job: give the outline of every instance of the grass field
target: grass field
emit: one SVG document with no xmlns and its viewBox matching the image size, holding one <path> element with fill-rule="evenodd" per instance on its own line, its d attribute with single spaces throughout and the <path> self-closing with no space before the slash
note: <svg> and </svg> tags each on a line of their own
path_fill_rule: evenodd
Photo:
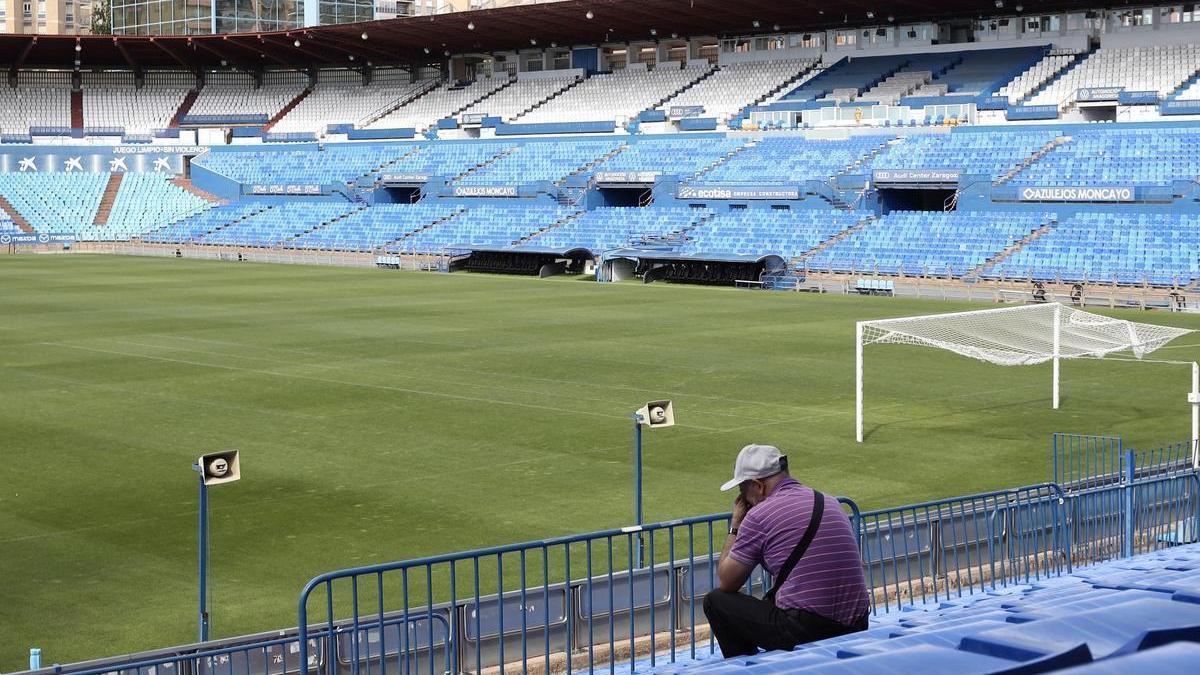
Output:
<svg viewBox="0 0 1200 675">
<path fill-rule="evenodd" d="M 213 628 L 215 637 L 294 625 L 297 592 L 309 577 L 329 569 L 622 525 L 630 522 L 630 411 L 659 396 L 675 399 L 678 427 L 646 436 L 646 510 L 650 521 L 727 510 L 729 496 L 719 492 L 738 448 L 749 441 L 780 444 L 800 478 L 871 508 L 1047 480 L 1049 438 L 1054 431 L 1120 434 L 1138 448 L 1183 440 L 1189 431 L 1185 368 L 1122 362 L 1067 362 L 1062 411 L 1049 410 L 1049 367 L 999 368 L 933 350 L 883 345 L 868 349 L 867 444 L 853 444 L 853 322 L 859 319 L 969 309 L 964 304 L 764 293 L 684 286 L 601 285 L 590 282 L 89 256 L 2 256 L 0 260 L 0 389 L 0 671 L 23 668 L 28 646 L 42 646 L 46 662 L 63 662 L 188 642 L 195 638 L 196 480 L 188 465 L 203 452 L 237 446 L 243 453 L 243 481 L 213 491 Z M 1136 319 L 1200 328 L 1200 316 L 1126 313 Z M 1200 336 L 1187 336 L 1165 353 L 1180 360 L 1200 359 Z"/>
</svg>

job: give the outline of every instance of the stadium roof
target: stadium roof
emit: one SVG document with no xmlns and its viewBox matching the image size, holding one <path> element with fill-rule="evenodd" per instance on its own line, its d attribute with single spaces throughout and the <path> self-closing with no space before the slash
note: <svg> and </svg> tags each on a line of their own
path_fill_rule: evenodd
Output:
<svg viewBox="0 0 1200 675">
<path fill-rule="evenodd" d="M 801 31 L 883 24 L 891 14 L 897 23 L 987 15 L 1014 11 L 996 8 L 996 0 L 893 0 L 884 4 L 873 0 L 617 0 L 564 0 L 559 2 L 271 32 L 194 36 L 60 36 L 0 34 L 0 52 L 9 71 L 32 67 L 72 68 L 78 56 L 81 69 L 215 69 L 227 67 L 245 70 L 353 66 L 420 62 L 449 53 L 486 52 L 548 46 L 553 41 L 564 46 L 653 39 L 650 30 L 657 30 L 657 36 L 744 35 L 774 32 L 776 24 L 783 30 Z M 1073 0 L 1029 1 L 1040 12 L 1095 7 L 1102 3 Z"/>
</svg>

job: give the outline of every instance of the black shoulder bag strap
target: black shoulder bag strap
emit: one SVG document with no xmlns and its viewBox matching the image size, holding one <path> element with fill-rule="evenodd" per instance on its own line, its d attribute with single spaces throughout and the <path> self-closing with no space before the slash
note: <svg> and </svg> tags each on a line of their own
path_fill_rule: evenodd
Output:
<svg viewBox="0 0 1200 675">
<path fill-rule="evenodd" d="M 814 490 L 813 511 L 807 528 L 800 540 L 780 569 L 776 576 L 772 587 L 767 594 L 765 598 L 770 604 L 774 605 L 776 595 L 794 568 L 806 553 L 820 526 L 823 517 L 824 505 L 824 496 L 820 491 Z"/>
</svg>

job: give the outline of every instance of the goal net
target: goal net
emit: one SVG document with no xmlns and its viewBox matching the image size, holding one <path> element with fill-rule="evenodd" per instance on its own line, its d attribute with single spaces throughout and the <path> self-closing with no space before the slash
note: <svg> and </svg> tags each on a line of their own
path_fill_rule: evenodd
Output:
<svg viewBox="0 0 1200 675">
<path fill-rule="evenodd" d="M 1053 408 L 1059 408 L 1059 359 L 1098 358 L 1120 352 L 1129 352 L 1138 359 L 1159 349 L 1177 337 L 1193 332 L 1187 329 L 1141 323 L 1104 316 L 1056 303 L 996 309 L 859 322 L 856 333 L 856 436 L 859 443 L 863 441 L 863 347 L 874 344 L 907 344 L 939 348 L 972 358 L 1002 366 L 1033 365 L 1053 361 Z"/>
</svg>

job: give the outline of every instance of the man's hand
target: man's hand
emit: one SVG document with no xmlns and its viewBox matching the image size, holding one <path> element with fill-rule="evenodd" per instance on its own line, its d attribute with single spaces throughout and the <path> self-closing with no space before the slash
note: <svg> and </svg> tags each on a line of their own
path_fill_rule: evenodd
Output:
<svg viewBox="0 0 1200 675">
<path fill-rule="evenodd" d="M 739 527 L 745 516 L 751 507 L 747 501 L 740 494 L 735 500 L 732 507 L 731 526 L 733 528 Z"/>
</svg>

